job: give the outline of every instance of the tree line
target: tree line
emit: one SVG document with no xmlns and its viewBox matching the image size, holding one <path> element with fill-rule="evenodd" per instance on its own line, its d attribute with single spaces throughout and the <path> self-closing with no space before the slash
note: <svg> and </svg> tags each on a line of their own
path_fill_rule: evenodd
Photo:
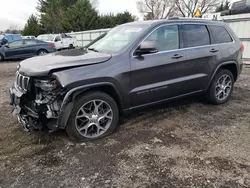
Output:
<svg viewBox="0 0 250 188">
<path fill-rule="evenodd" d="M 38 0 L 38 4 L 37 9 L 39 13 L 39 16 L 32 14 L 27 21 L 24 28 L 22 32 L 23 35 L 32 35 L 36 36 L 40 34 L 47 33 L 61 33 L 75 31 L 73 32 L 88 30 L 107 28 L 111 28 L 121 24 L 134 21 L 137 18 L 130 13 L 131 12 L 126 11 L 122 13 L 112 14 L 114 13 L 106 14 L 99 14 L 95 7 L 98 1 L 82 0 Z"/>
<path fill-rule="evenodd" d="M 61 33 L 65 32 L 91 30 L 96 29 L 111 28 L 124 23 L 135 21 L 137 18 L 127 11 L 116 14 L 99 14 L 96 8 L 98 4 L 98 0 L 38 0 L 37 9 L 39 13 L 38 16 L 32 14 L 29 18 L 22 32 L 23 35 L 34 35 L 36 36 L 43 33 Z M 193 17 L 198 8 L 202 14 L 210 12 L 215 12 L 226 10 L 229 8 L 229 2 L 226 0 L 225 3 L 220 0 L 137 0 L 135 1 L 138 11 L 142 16 L 144 20 L 163 19 L 175 16 L 184 17 Z"/>
</svg>

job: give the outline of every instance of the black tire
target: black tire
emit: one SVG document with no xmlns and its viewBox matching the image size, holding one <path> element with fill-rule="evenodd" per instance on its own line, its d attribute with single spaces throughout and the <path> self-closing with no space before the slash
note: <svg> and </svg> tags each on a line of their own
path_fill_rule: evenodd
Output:
<svg viewBox="0 0 250 188">
<path fill-rule="evenodd" d="M 73 49 L 74 48 L 73 44 L 70 44 L 69 47 L 69 49 Z"/>
<path fill-rule="evenodd" d="M 214 77 L 210 85 L 209 89 L 207 93 L 207 97 L 208 101 L 212 103 L 217 105 L 226 103 L 229 100 L 233 90 L 234 84 L 234 77 L 231 71 L 230 71 L 226 69 L 222 69 L 218 71 Z M 228 75 L 230 78 L 232 83 L 230 91 L 227 93 L 229 93 L 225 99 L 221 100 L 219 100 L 216 96 L 216 85 L 218 81 L 223 75 Z"/>
<path fill-rule="evenodd" d="M 119 117 L 119 112 L 118 107 L 114 99 L 107 94 L 103 92 L 97 91 L 91 91 L 93 92 L 84 93 L 82 97 L 79 98 L 75 101 L 73 109 L 71 113 L 66 127 L 66 131 L 68 135 L 72 140 L 77 141 L 90 141 L 102 138 L 107 136 L 113 133 L 116 129 L 118 125 Z M 90 138 L 86 137 L 79 133 L 76 127 L 75 123 L 75 119 L 80 108 L 85 104 L 93 100 L 101 100 L 106 102 L 111 108 L 113 112 L 113 118 L 111 123 L 109 127 L 103 134 L 99 136 L 94 138 Z"/>
<path fill-rule="evenodd" d="M 39 55 L 39 56 L 48 54 L 48 52 L 49 51 L 42 49 L 38 51 L 37 55 Z"/>
</svg>

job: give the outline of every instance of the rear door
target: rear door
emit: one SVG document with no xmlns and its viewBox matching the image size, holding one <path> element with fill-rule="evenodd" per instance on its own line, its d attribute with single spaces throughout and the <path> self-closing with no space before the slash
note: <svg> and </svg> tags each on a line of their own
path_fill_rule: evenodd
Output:
<svg viewBox="0 0 250 188">
<path fill-rule="evenodd" d="M 22 40 L 18 40 L 20 41 L 14 41 L 10 43 L 9 44 L 6 48 L 5 46 L 4 52 L 5 50 L 5 57 L 8 58 L 20 58 L 24 57 L 26 52 L 25 52 L 24 48 L 25 50 L 24 41 Z"/>
<path fill-rule="evenodd" d="M 219 45 L 221 53 L 222 53 L 222 60 L 223 62 L 230 61 L 235 61 L 237 55 L 236 55 L 239 50 L 239 46 L 237 45 L 235 45 L 235 43 L 233 39 L 227 30 L 223 26 L 211 25 L 209 27 L 213 37 L 212 43 L 215 44 Z"/>
<path fill-rule="evenodd" d="M 187 78 L 184 82 L 183 90 L 187 93 L 202 91 L 207 89 L 211 76 L 217 64 L 221 59 L 221 54 L 219 46 L 216 44 L 211 44 L 211 39 L 212 39 L 211 35 L 207 26 L 203 24 L 182 24 L 180 28 L 181 35 L 183 38 L 183 46 L 185 50 L 185 55 L 186 59 L 185 66 L 185 72 L 183 72 L 183 76 Z"/>
<path fill-rule="evenodd" d="M 147 54 L 140 57 L 133 55 L 131 58 L 131 66 L 130 93 L 131 105 L 134 107 L 159 101 L 178 96 L 183 94 L 182 83 L 183 79 L 183 72 L 185 72 L 185 52 L 182 48 L 181 50 L 178 25 L 164 25 L 160 27 L 153 30 L 144 40 L 145 41 L 150 41 L 156 43 L 158 52 L 153 54 Z"/>
</svg>

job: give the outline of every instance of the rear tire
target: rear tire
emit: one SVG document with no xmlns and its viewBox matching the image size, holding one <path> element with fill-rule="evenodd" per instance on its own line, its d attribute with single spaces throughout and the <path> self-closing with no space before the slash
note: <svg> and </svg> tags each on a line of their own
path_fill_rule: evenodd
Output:
<svg viewBox="0 0 250 188">
<path fill-rule="evenodd" d="M 73 109 L 71 113 L 67 124 L 66 131 L 68 135 L 72 140 L 79 141 L 89 141 L 99 139 L 105 137 L 109 135 L 115 131 L 118 124 L 119 118 L 119 112 L 118 107 L 114 99 L 107 94 L 103 92 L 97 91 L 93 91 L 95 92 L 90 92 L 86 93 L 80 98 L 76 99 Z"/>
<path fill-rule="evenodd" d="M 48 54 L 48 51 L 46 50 L 42 50 L 44 49 L 38 51 L 38 53 L 39 57 L 40 56 Z"/>
<path fill-rule="evenodd" d="M 207 99 L 212 103 L 217 105 L 222 104 L 228 102 L 229 99 L 233 90 L 235 80 L 234 82 L 234 78 L 233 75 L 230 70 L 224 69 L 222 69 L 218 71 L 212 81 L 208 91 L 207 94 Z"/>
</svg>

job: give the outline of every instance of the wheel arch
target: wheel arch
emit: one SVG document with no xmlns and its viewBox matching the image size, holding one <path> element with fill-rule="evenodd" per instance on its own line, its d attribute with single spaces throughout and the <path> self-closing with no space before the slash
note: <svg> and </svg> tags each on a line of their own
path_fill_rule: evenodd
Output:
<svg viewBox="0 0 250 188">
<path fill-rule="evenodd" d="M 37 50 L 36 54 L 38 55 L 40 51 L 44 50 L 45 51 L 48 53 L 49 51 L 48 50 L 44 48 L 41 48 Z"/>
<path fill-rule="evenodd" d="M 210 87 L 211 83 L 215 76 L 217 72 L 221 69 L 226 69 L 230 71 L 233 75 L 234 77 L 234 81 L 236 81 L 238 77 L 238 70 L 237 63 L 234 61 L 228 61 L 230 62 L 225 62 L 219 65 L 214 72 L 211 78 L 209 83 L 208 88 Z"/>
<path fill-rule="evenodd" d="M 109 95 L 116 101 L 118 108 L 121 113 L 122 110 L 124 105 L 122 97 L 120 93 L 114 84 L 112 83 L 104 82 L 106 83 L 100 83 L 82 86 L 74 88 L 68 91 L 68 92 L 65 96 L 61 107 L 60 112 L 57 123 L 57 127 L 61 129 L 64 129 L 66 126 L 71 112 L 74 106 L 74 101 L 85 93 L 93 91 L 101 91 Z"/>
</svg>

